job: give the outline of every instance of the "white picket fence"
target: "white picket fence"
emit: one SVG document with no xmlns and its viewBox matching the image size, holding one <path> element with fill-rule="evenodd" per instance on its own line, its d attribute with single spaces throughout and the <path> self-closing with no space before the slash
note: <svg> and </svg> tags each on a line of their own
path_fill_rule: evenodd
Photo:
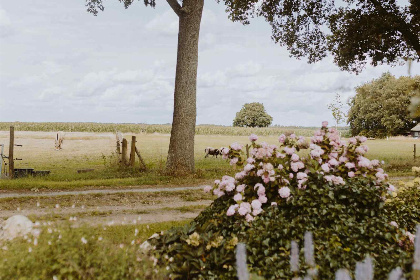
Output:
<svg viewBox="0 0 420 280">
<path fill-rule="evenodd" d="M 310 280 L 317 279 L 317 271 L 315 262 L 312 232 L 307 232 L 304 237 L 304 254 L 305 262 L 309 267 L 303 280 Z M 250 280 L 250 275 L 247 268 L 246 259 L 246 245 L 242 243 L 238 243 L 236 250 L 237 272 L 238 280 Z M 354 275 L 355 275 L 355 280 L 373 280 L 374 274 L 373 259 L 368 255 L 363 262 L 357 262 Z M 420 225 L 417 225 L 414 243 L 415 249 L 413 260 L 413 280 L 420 280 Z M 294 241 L 291 242 L 290 269 L 296 276 L 291 280 L 301 280 L 301 278 L 297 276 L 299 272 L 299 251 L 298 244 Z M 404 280 L 402 269 L 398 267 L 394 269 L 389 273 L 388 280 Z M 339 269 L 335 275 L 335 280 L 352 280 L 349 271 L 345 269 Z"/>
</svg>

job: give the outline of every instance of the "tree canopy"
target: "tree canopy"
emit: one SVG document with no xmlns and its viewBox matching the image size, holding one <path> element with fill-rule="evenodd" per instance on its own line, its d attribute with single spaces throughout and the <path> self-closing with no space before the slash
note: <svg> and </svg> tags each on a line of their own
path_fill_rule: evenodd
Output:
<svg viewBox="0 0 420 280">
<path fill-rule="evenodd" d="M 251 16 L 263 16 L 272 27 L 272 38 L 282 46 L 286 46 L 292 56 L 299 58 L 306 57 L 309 62 L 317 62 L 331 53 L 334 57 L 335 62 L 341 69 L 355 72 L 359 72 L 368 61 L 375 66 L 382 63 L 393 64 L 397 63 L 401 58 L 419 60 L 420 56 L 420 0 L 409 0 L 407 4 L 403 6 L 404 1 L 386 0 L 344 0 L 338 4 L 333 0 L 267 0 L 263 1 L 251 0 L 223 0 L 228 7 L 228 11 L 232 20 L 248 24 Z"/>
<path fill-rule="evenodd" d="M 253 102 L 255 103 L 248 103 L 244 104 L 241 110 L 237 113 L 235 118 L 233 122 L 233 126 L 246 127 L 268 127 L 272 121 L 272 117 L 266 112 L 263 103 Z"/>
<path fill-rule="evenodd" d="M 396 64 L 402 59 L 420 60 L 420 0 L 401 1 L 391 0 L 344 0 L 339 3 L 333 0 L 215 0 L 219 2 L 224 2 L 231 20 L 249 24 L 252 17 L 263 17 L 272 26 L 272 39 L 289 50 L 291 56 L 299 58 L 306 57 L 310 63 L 317 62 L 332 53 L 335 63 L 343 70 L 358 72 L 362 70 L 365 64 L 369 61 L 375 66 L 382 63 L 391 64 Z M 96 15 L 98 11 L 105 9 L 101 0 L 87 0 L 88 11 Z M 168 3 L 177 14 L 182 9 L 176 0 L 167 0 Z M 128 8 L 135 0 L 118 0 Z M 155 7 L 156 0 L 144 0 L 145 5 Z"/>
<path fill-rule="evenodd" d="M 417 90 L 420 89 L 420 76 L 396 78 L 389 73 L 385 73 L 379 78 L 356 88 L 357 95 L 349 101 L 351 107 L 348 116 L 348 121 L 353 135 L 363 135 L 371 137 L 382 137 L 407 133 L 415 124 L 420 119 L 414 119 L 410 117 L 409 107 L 411 98 L 415 95 Z"/>
</svg>

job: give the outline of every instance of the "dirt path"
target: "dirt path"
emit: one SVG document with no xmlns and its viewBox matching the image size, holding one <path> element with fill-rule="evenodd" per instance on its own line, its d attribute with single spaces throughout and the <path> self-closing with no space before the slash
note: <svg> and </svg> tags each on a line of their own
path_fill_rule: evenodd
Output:
<svg viewBox="0 0 420 280">
<path fill-rule="evenodd" d="M 70 221 L 77 225 L 83 224 L 96 225 L 116 225 L 127 224 L 150 223 L 177 220 L 190 219 L 195 217 L 207 206 L 211 204 L 212 200 L 203 200 L 188 202 L 177 200 L 168 202 L 163 199 L 161 204 L 127 206 L 119 205 L 115 206 L 81 207 L 74 208 L 70 207 L 54 209 L 54 208 L 45 209 L 34 207 L 25 209 L 9 210 L 4 210 L 0 212 L 0 219 L 6 219 L 11 216 L 19 214 L 24 215 L 30 218 L 34 221 L 46 222 L 57 222 Z"/>
<path fill-rule="evenodd" d="M 169 221 L 176 221 L 194 218 L 206 207 L 212 203 L 211 197 L 198 195 L 197 191 L 202 192 L 202 186 L 193 186 L 189 187 L 168 187 L 141 189 L 136 188 L 112 190 L 102 189 L 79 191 L 68 191 L 33 193 L 0 193 L 0 220 L 19 214 L 27 216 L 33 221 L 44 223 L 55 222 L 60 223 L 69 221 L 76 226 L 86 224 L 91 226 L 104 225 L 115 225 L 144 224 Z M 191 190 L 192 194 L 185 192 Z"/>
<path fill-rule="evenodd" d="M 144 193 L 170 191 L 196 190 L 202 189 L 202 186 L 193 186 L 189 187 L 175 187 L 157 188 L 139 189 L 135 188 L 125 189 L 118 189 L 116 190 L 106 189 L 78 191 L 62 191 L 52 192 L 30 193 L 12 192 L 4 193 L 0 193 L 0 198 L 7 198 L 30 197 L 43 197 L 47 196 L 49 197 L 54 196 L 75 195 L 98 194 L 103 194 L 126 193 Z"/>
</svg>

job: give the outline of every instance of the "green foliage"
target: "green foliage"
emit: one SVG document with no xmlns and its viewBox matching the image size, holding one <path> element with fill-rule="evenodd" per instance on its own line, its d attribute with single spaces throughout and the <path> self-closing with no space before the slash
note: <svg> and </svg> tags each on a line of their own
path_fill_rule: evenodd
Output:
<svg viewBox="0 0 420 280">
<path fill-rule="evenodd" d="M 191 223 L 183 228 L 177 228 L 160 235 L 152 241 L 152 245 L 156 246 L 155 255 L 163 266 L 169 266 L 174 279 L 232 279 L 236 278 L 234 248 L 238 241 L 247 244 L 248 262 L 250 272 L 268 279 L 290 279 L 294 276 L 290 271 L 290 242 L 296 239 L 302 248 L 304 232 L 309 231 L 313 232 L 315 247 L 315 257 L 320 279 L 334 279 L 335 272 L 342 267 L 354 271 L 356 262 L 361 261 L 368 255 L 374 257 L 375 267 L 375 279 L 386 279 L 389 272 L 396 267 L 402 267 L 406 277 L 410 277 L 413 254 L 413 245 L 409 238 L 415 224 L 420 223 L 420 208 L 417 188 L 411 192 L 402 192 L 395 198 L 390 185 L 381 178 L 387 176 L 382 174 L 378 161 L 371 161 L 368 166 L 363 155 L 363 137 L 351 139 L 348 146 L 341 146 L 335 131 L 322 128 L 313 139 L 312 156 L 302 160 L 307 171 L 307 179 L 304 183 L 295 179 L 297 174 L 291 169 L 293 162 L 291 153 L 286 154 L 271 145 L 252 143 L 255 168 L 243 175 L 237 172 L 235 185 L 246 184 L 241 201 L 234 200 L 235 192 L 221 188 L 223 181 L 230 182 L 228 176 L 216 183 L 215 193 L 226 193 L 218 198 Z M 228 210 L 236 203 L 240 205 L 256 198 L 256 184 L 264 184 L 267 203 L 262 204 L 263 212 L 247 219 L 238 212 L 228 216 Z M 344 163 L 328 167 L 329 171 L 321 171 L 320 164 L 328 161 L 333 157 L 346 157 L 348 163 L 356 163 L 355 176 L 350 176 L 349 167 Z M 281 163 L 283 167 L 275 169 L 274 180 L 264 181 L 264 174 L 258 175 L 257 169 L 269 163 L 277 167 Z M 281 136 L 280 141 L 288 147 L 292 146 L 297 149 L 297 138 Z M 286 183 L 285 176 L 290 174 L 287 184 L 291 192 L 290 196 L 279 196 L 278 190 Z M 228 158 L 237 158 L 238 145 L 233 145 Z M 302 271 L 299 276 L 303 277 L 306 267 L 301 253 Z M 331 177 L 343 179 L 344 183 L 335 183 Z M 400 227 L 393 226 L 391 222 L 396 222 Z M 268 150 L 272 150 L 271 155 L 267 155 Z M 243 160 L 238 160 L 236 164 L 241 164 Z M 323 153 L 318 152 L 321 146 Z"/>
<path fill-rule="evenodd" d="M 249 267 L 252 272 L 267 279 L 290 279 L 294 276 L 289 269 L 290 240 L 297 240 L 303 247 L 303 236 L 306 231 L 312 231 L 314 235 L 316 263 L 319 269 L 319 279 L 334 279 L 334 272 L 340 268 L 354 269 L 357 261 L 362 261 L 368 253 L 375 258 L 375 279 L 385 279 L 391 269 L 398 266 L 402 267 L 408 276 L 411 269 L 413 247 L 400 230 L 388 224 L 393 219 L 398 220 L 402 228 L 408 221 L 407 230 L 418 221 L 420 216 L 415 216 L 420 210 L 418 203 L 415 199 L 407 200 L 406 205 L 414 211 L 411 215 L 408 211 L 398 210 L 401 203 L 384 206 L 377 194 L 377 190 L 372 184 L 366 188 L 367 179 L 355 180 L 351 186 L 336 188 L 326 187 L 322 181 L 312 182 L 306 190 L 302 191 L 306 195 L 293 198 L 286 203 L 274 207 L 270 207 L 250 224 L 245 221 L 226 216 L 225 212 L 230 202 L 226 197 L 219 198 L 207 209 L 200 214 L 190 225 L 183 228 L 173 229 L 155 241 L 158 246 L 157 252 L 158 256 L 169 255 L 177 260 L 169 264 L 175 279 L 234 279 L 236 275 L 235 266 L 234 248 L 230 245 L 236 243 L 235 238 L 247 245 Z M 193 232 L 200 233 L 200 246 L 190 246 L 185 242 Z M 209 241 L 220 236 L 224 237 L 220 247 L 208 249 Z M 403 240 L 404 248 L 398 244 L 398 240 Z M 301 263 L 303 263 L 303 254 L 301 254 Z"/>
<path fill-rule="evenodd" d="M 413 233 L 415 230 L 416 224 L 420 224 L 420 178 L 418 177 L 412 181 L 404 184 L 399 187 L 397 192 L 394 194 L 395 198 L 386 200 L 385 208 L 391 220 L 398 221 L 399 227 L 405 228 L 409 231 Z"/>
<path fill-rule="evenodd" d="M 272 27 L 272 38 L 282 46 L 286 46 L 292 55 L 298 58 L 307 57 L 309 62 L 317 62 L 332 52 L 336 64 L 343 69 L 357 72 L 362 70 L 365 64 L 370 60 L 371 64 L 375 66 L 382 63 L 397 64 L 401 58 L 410 58 L 416 61 L 420 56 L 420 1 L 397 1 L 387 0 L 364 1 L 360 0 L 339 2 L 331 0 L 315 1 L 309 0 L 259 1 L 241 0 L 224 0 L 227 10 L 232 20 L 248 24 L 251 17 L 258 16 L 264 17 Z"/>
<path fill-rule="evenodd" d="M 411 77 L 401 77 L 397 79 L 389 73 L 385 73 L 378 79 L 361 86 L 356 89 L 357 94 L 350 102 L 351 107 L 348 116 L 348 121 L 353 135 L 364 135 L 370 137 L 381 137 L 404 134 L 408 132 L 415 124 L 416 119 L 412 119 L 409 114 L 408 108 L 410 104 L 410 99 L 415 95 L 415 90 L 420 88 L 420 76 Z"/>
<path fill-rule="evenodd" d="M 410 116 L 414 118 L 420 118 L 420 89 L 417 89 L 414 96 L 411 98 L 411 102 L 408 109 L 410 113 Z"/>
<path fill-rule="evenodd" d="M 255 103 L 248 103 L 244 104 L 240 111 L 237 113 L 235 118 L 233 122 L 233 126 L 244 127 L 268 127 L 272 121 L 272 117 L 266 112 L 263 103 L 253 102 Z"/>
</svg>

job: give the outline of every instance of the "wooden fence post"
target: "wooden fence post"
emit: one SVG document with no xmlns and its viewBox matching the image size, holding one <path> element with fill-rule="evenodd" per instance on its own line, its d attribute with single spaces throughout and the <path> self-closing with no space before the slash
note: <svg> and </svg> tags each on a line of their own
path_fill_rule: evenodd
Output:
<svg viewBox="0 0 420 280">
<path fill-rule="evenodd" d="M 414 144 L 414 151 L 413 149 L 414 155 L 413 156 L 415 161 L 416 157 L 416 144 Z"/>
<path fill-rule="evenodd" d="M 119 141 L 117 139 L 116 144 L 116 149 L 117 155 L 120 155 L 121 153 L 121 145 Z"/>
<path fill-rule="evenodd" d="M 124 138 L 122 141 L 122 154 L 121 161 L 123 165 L 126 165 L 127 163 L 127 140 Z"/>
<path fill-rule="evenodd" d="M 121 153 L 121 146 L 123 137 L 121 133 L 118 130 L 116 133 L 116 148 L 117 156 L 119 157 Z"/>
<path fill-rule="evenodd" d="M 249 150 L 251 146 L 248 144 L 247 143 L 245 149 L 246 147 L 246 154 L 248 160 L 249 157 Z"/>
<path fill-rule="evenodd" d="M 10 126 L 10 135 L 9 152 L 9 178 L 11 178 L 11 180 L 14 176 L 14 126 Z"/>
<path fill-rule="evenodd" d="M 135 166 L 136 146 L 136 136 L 132 136 L 131 146 L 130 155 L 130 166 L 134 167 Z"/>
</svg>

